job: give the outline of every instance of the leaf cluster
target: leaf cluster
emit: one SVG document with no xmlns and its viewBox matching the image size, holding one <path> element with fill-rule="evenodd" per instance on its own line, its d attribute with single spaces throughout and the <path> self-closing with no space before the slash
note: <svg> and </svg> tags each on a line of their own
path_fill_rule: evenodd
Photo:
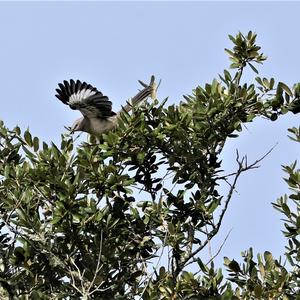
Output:
<svg viewBox="0 0 300 300">
<path fill-rule="evenodd" d="M 166 105 L 167 99 L 161 102 L 156 99 L 133 109 L 131 114 L 125 111 L 121 115 L 117 129 L 102 136 L 100 144 L 92 135 L 89 140 L 78 145 L 69 134 L 62 135 L 60 145 L 42 142 L 27 130 L 23 132 L 17 127 L 11 131 L 0 122 L 0 244 L 0 281 L 3 293 L 10 299 L 132 299 L 137 296 L 143 299 L 238 299 L 291 296 L 295 289 L 296 273 L 290 273 L 267 253 L 254 262 L 251 250 L 244 254 L 245 263 L 241 268 L 236 261 L 226 259 L 225 264 L 232 271 L 228 278 L 238 286 L 236 290 L 225 280 L 221 270 L 214 268 L 213 259 L 208 263 L 204 263 L 199 256 L 218 232 L 236 187 L 239 176 L 244 172 L 256 167 L 260 159 L 249 165 L 246 157 L 240 158 L 237 153 L 237 171 L 228 175 L 223 169 L 220 155 L 227 140 L 238 136 L 244 124 L 262 116 L 273 121 L 290 111 L 298 113 L 300 92 L 298 83 L 292 89 L 282 82 L 275 84 L 275 80 L 257 77 L 255 83 L 241 84 L 244 67 L 248 66 L 257 73 L 252 63 L 260 63 L 266 59 L 256 44 L 256 35 L 250 31 L 246 37 L 240 33 L 235 37 L 229 36 L 235 45 L 232 50 L 225 49 L 233 63 L 231 67 L 236 69 L 235 73 L 226 70 L 210 83 L 195 88 L 191 95 L 187 95 L 179 105 Z M 287 254 L 291 263 L 297 264 L 299 243 L 295 236 L 298 231 L 299 216 L 295 215 L 284 199 L 275 206 L 289 218 L 286 224 L 289 246 Z M 297 190 L 299 175 L 294 167 L 286 168 L 290 175 L 288 183 Z M 219 186 L 223 183 L 229 184 L 228 193 L 220 192 Z M 197 274 L 188 271 L 191 264 L 198 269 Z M 297 201 L 298 189 L 290 198 Z M 161 261 L 162 255 L 168 256 L 166 264 Z"/>
</svg>

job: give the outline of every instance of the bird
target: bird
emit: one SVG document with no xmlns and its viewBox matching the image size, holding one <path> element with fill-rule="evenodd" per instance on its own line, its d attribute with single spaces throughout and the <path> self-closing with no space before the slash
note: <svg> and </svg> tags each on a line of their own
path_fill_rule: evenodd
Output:
<svg viewBox="0 0 300 300">
<path fill-rule="evenodd" d="M 65 104 L 74 110 L 79 110 L 83 116 L 74 122 L 71 128 L 71 133 L 78 131 L 82 131 L 94 135 L 100 135 L 116 128 L 120 116 L 123 111 L 128 112 L 135 106 L 147 99 L 150 95 L 154 100 L 155 88 L 155 79 L 153 75 L 151 78 L 150 84 L 148 85 L 141 81 L 139 81 L 144 88 L 135 96 L 119 111 L 117 113 L 112 110 L 112 103 L 107 96 L 103 95 L 98 89 L 90 84 L 76 80 L 70 79 L 69 81 L 65 80 L 61 83 L 57 84 L 59 88 L 56 89 L 57 94 L 55 96 Z"/>
</svg>

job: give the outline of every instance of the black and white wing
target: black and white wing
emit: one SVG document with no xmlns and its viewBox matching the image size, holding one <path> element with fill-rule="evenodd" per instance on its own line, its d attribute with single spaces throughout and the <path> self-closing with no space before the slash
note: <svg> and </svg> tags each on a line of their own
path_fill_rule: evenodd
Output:
<svg viewBox="0 0 300 300">
<path fill-rule="evenodd" d="M 108 97 L 104 95 L 94 87 L 86 82 L 82 82 L 78 80 L 75 82 L 72 78 L 70 81 L 66 81 L 58 84 L 59 88 L 55 90 L 59 93 L 55 96 L 72 109 L 76 110 L 80 110 L 83 115 L 88 118 L 106 118 L 116 114 L 112 110 L 112 102 L 108 100 Z"/>
</svg>

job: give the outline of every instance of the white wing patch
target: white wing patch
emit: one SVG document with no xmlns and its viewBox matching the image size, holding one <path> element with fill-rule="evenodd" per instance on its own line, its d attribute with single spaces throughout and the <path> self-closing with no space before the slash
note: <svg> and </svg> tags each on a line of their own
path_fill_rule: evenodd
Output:
<svg viewBox="0 0 300 300">
<path fill-rule="evenodd" d="M 69 104 L 72 105 L 79 103 L 88 98 L 96 94 L 96 91 L 93 91 L 89 89 L 84 89 L 76 93 L 71 95 L 69 99 Z"/>
</svg>

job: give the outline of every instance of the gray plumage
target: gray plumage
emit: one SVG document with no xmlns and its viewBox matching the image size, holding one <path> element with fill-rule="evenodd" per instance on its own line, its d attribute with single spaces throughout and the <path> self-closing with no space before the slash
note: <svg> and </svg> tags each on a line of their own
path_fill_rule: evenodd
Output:
<svg viewBox="0 0 300 300">
<path fill-rule="evenodd" d="M 147 98 L 148 97 L 153 95 L 155 91 L 154 84 L 154 76 L 152 76 L 151 81 L 149 85 L 139 81 L 144 87 L 136 96 L 131 99 L 131 102 L 126 104 L 120 111 L 116 113 L 112 111 L 112 102 L 92 85 L 77 80 L 76 82 L 72 79 L 58 84 L 59 88 L 55 90 L 59 93 L 55 96 L 72 109 L 80 111 L 83 116 L 75 121 L 72 127 L 72 132 L 77 131 L 83 131 L 92 134 L 100 135 L 101 134 L 114 129 L 117 125 L 120 114 L 124 109 L 128 113 L 131 109 L 131 108 Z"/>
</svg>

